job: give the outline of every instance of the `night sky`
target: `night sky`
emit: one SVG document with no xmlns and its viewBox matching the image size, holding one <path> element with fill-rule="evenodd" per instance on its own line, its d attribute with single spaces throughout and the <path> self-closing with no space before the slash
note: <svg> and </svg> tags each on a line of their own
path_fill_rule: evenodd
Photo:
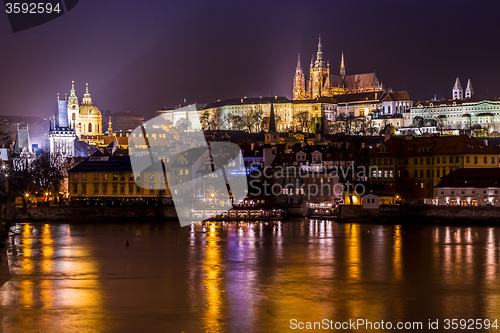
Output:
<svg viewBox="0 0 500 333">
<path fill-rule="evenodd" d="M 186 97 L 187 103 L 206 103 L 228 98 L 253 97 L 270 94 L 291 97 L 292 81 L 299 51 L 307 73 L 311 56 L 316 50 L 318 35 L 322 36 L 324 57 L 331 61 L 331 72 L 338 74 L 341 50 L 345 52 L 346 74 L 366 73 L 375 70 L 383 84 L 396 90 L 407 90 L 414 101 L 434 98 L 450 98 L 455 77 L 459 76 L 464 87 L 470 77 L 477 97 L 500 97 L 499 1 L 376 1 L 370 0 L 352 1 L 214 1 L 204 0 L 182 1 L 112 1 L 82 0 L 75 8 L 56 20 L 26 31 L 12 33 L 6 13 L 0 13 L 0 115 L 33 115 L 48 116 L 56 111 L 56 92 L 69 93 L 71 80 L 75 80 L 77 93 L 81 101 L 87 81 L 95 104 L 102 110 L 138 112 L 149 118 L 157 108 L 178 106 Z"/>
</svg>

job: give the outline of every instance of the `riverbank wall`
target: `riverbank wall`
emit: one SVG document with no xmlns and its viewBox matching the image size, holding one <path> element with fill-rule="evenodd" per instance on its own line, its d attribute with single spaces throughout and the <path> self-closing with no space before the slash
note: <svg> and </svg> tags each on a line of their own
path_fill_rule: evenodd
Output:
<svg viewBox="0 0 500 333">
<path fill-rule="evenodd" d="M 374 223 L 399 224 L 451 224 L 474 225 L 500 225 L 500 207 L 486 206 L 488 207 L 460 206 L 380 206 L 379 209 L 364 209 L 359 205 L 345 206 L 339 206 L 339 213 L 338 222 L 345 222 Z"/>
<path fill-rule="evenodd" d="M 174 206 L 163 206 L 47 206 L 45 207 L 40 207 L 12 208 L 5 210 L 4 220 L 13 222 L 32 221 L 88 221 L 111 220 L 156 220 L 154 219 L 178 221 Z"/>
</svg>

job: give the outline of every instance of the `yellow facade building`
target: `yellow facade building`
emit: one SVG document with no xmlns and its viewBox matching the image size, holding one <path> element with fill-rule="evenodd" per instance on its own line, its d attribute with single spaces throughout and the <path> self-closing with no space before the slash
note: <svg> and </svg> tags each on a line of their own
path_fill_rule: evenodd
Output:
<svg viewBox="0 0 500 333">
<path fill-rule="evenodd" d="M 102 197 L 106 198 L 119 197 L 147 197 L 170 196 L 169 190 L 162 177 L 155 177 L 154 173 L 145 172 L 140 175 L 141 179 L 137 179 L 137 182 L 141 181 L 149 186 L 145 188 L 137 186 L 132 169 L 129 156 L 110 156 L 97 152 L 80 163 L 68 171 L 69 178 L 68 183 L 69 194 L 72 198 L 77 197 Z M 166 190 L 160 190 L 162 184 Z"/>
<path fill-rule="evenodd" d="M 412 136 L 391 138 L 379 146 L 371 149 L 368 155 L 370 170 L 370 183 L 373 187 L 377 187 L 382 191 L 389 192 L 397 195 L 418 198 L 432 198 L 434 188 L 444 176 L 459 168 L 498 168 L 500 152 L 495 148 L 487 146 L 478 140 L 465 135 L 444 137 L 436 136 L 421 137 L 417 138 Z"/>
</svg>

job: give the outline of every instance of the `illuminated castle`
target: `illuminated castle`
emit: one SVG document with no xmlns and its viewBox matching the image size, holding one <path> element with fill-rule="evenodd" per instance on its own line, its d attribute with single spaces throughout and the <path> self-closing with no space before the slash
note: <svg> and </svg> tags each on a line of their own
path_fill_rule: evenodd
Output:
<svg viewBox="0 0 500 333">
<path fill-rule="evenodd" d="M 72 81 L 72 87 L 67 104 L 67 114 L 69 122 L 76 131 L 76 133 L 80 141 L 84 141 L 95 146 L 100 143 L 102 132 L 102 116 L 100 111 L 93 103 L 88 88 L 88 82 L 86 85 L 86 92 L 84 95 L 81 106 L 79 105 L 74 86 L 74 81 Z"/>
<path fill-rule="evenodd" d="M 320 36 L 317 50 L 316 59 L 312 58 L 310 66 L 310 71 L 309 78 L 306 82 L 299 55 L 293 85 L 293 100 L 303 100 L 314 99 L 320 97 L 331 97 L 335 95 L 347 94 L 363 92 L 374 92 L 383 91 L 382 85 L 378 80 L 375 73 L 371 73 L 350 75 L 346 75 L 343 52 L 342 54 L 339 75 L 330 74 L 330 62 L 323 59 L 322 45 Z"/>
</svg>

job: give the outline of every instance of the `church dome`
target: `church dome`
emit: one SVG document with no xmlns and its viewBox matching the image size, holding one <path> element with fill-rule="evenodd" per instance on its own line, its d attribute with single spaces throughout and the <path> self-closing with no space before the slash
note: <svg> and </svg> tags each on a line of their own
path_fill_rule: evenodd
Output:
<svg viewBox="0 0 500 333">
<path fill-rule="evenodd" d="M 80 116 L 92 115 L 96 115 L 101 116 L 101 113 L 99 109 L 94 105 L 81 105 L 79 108 L 79 112 Z"/>
</svg>

